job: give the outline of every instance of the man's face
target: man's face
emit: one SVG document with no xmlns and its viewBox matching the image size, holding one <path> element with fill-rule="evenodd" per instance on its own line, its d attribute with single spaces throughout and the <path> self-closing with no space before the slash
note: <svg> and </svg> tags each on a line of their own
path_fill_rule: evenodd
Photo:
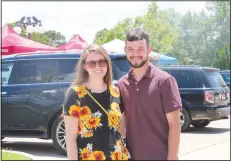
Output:
<svg viewBox="0 0 231 161">
<path fill-rule="evenodd" d="M 148 60 L 148 55 L 151 51 L 151 46 L 147 47 L 147 44 L 145 39 L 141 40 L 135 41 L 127 41 L 124 49 L 127 56 L 128 61 L 133 68 L 139 68 L 143 66 Z"/>
</svg>

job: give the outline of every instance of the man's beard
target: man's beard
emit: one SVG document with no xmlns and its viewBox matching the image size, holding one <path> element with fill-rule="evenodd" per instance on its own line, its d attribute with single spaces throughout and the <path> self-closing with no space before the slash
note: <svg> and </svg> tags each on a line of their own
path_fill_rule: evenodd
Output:
<svg viewBox="0 0 231 161">
<path fill-rule="evenodd" d="M 139 63 L 136 63 L 132 64 L 131 61 L 128 60 L 128 61 L 131 66 L 131 67 L 135 68 L 139 68 L 143 66 L 148 60 L 148 56 L 147 58 Z"/>
</svg>

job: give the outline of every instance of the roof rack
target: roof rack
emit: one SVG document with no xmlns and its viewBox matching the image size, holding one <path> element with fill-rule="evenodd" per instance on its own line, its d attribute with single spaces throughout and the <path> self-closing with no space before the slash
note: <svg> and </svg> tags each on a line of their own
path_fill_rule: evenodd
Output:
<svg viewBox="0 0 231 161">
<path fill-rule="evenodd" d="M 219 72 L 230 72 L 230 70 L 222 70 Z"/>
<path fill-rule="evenodd" d="M 171 65 L 162 65 L 160 64 L 161 67 L 200 67 L 196 65 L 175 65 L 177 64 Z"/>
<path fill-rule="evenodd" d="M 31 54 L 35 55 L 40 54 L 55 53 L 69 53 L 76 52 L 80 52 L 83 50 L 58 50 L 50 51 L 52 50 L 45 51 L 47 50 L 43 50 L 41 51 L 30 52 L 24 53 L 18 53 L 14 56 L 16 57 L 26 55 L 31 55 Z"/>
</svg>

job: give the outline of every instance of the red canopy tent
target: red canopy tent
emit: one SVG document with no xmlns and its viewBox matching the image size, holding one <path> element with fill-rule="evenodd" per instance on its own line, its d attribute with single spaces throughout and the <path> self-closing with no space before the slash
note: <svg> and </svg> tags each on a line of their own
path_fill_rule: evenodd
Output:
<svg viewBox="0 0 231 161">
<path fill-rule="evenodd" d="M 84 38 L 80 37 L 77 33 L 76 35 L 74 35 L 72 39 L 70 41 L 65 44 L 60 45 L 58 48 L 58 49 L 65 50 L 73 50 L 77 49 L 77 50 L 79 49 L 80 50 L 84 49 L 87 44 L 83 39 Z"/>
<path fill-rule="evenodd" d="M 42 44 L 26 38 L 22 37 L 15 32 L 10 26 L 6 24 L 2 28 L 2 42 L 1 47 L 2 55 L 9 55 L 11 54 L 18 53 L 33 52 L 41 50 L 51 51 L 53 50 L 57 50 L 59 49 L 46 45 Z"/>
</svg>

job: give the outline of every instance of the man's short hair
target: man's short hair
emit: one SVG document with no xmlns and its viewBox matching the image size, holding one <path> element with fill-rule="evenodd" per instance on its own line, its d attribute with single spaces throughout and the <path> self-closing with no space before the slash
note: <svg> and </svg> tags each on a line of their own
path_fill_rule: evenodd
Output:
<svg viewBox="0 0 231 161">
<path fill-rule="evenodd" d="M 136 41 L 145 39 L 148 47 L 149 47 L 149 36 L 144 30 L 139 28 L 134 28 L 136 29 L 133 29 L 127 33 L 126 38 L 126 42 L 129 41 Z"/>
</svg>

